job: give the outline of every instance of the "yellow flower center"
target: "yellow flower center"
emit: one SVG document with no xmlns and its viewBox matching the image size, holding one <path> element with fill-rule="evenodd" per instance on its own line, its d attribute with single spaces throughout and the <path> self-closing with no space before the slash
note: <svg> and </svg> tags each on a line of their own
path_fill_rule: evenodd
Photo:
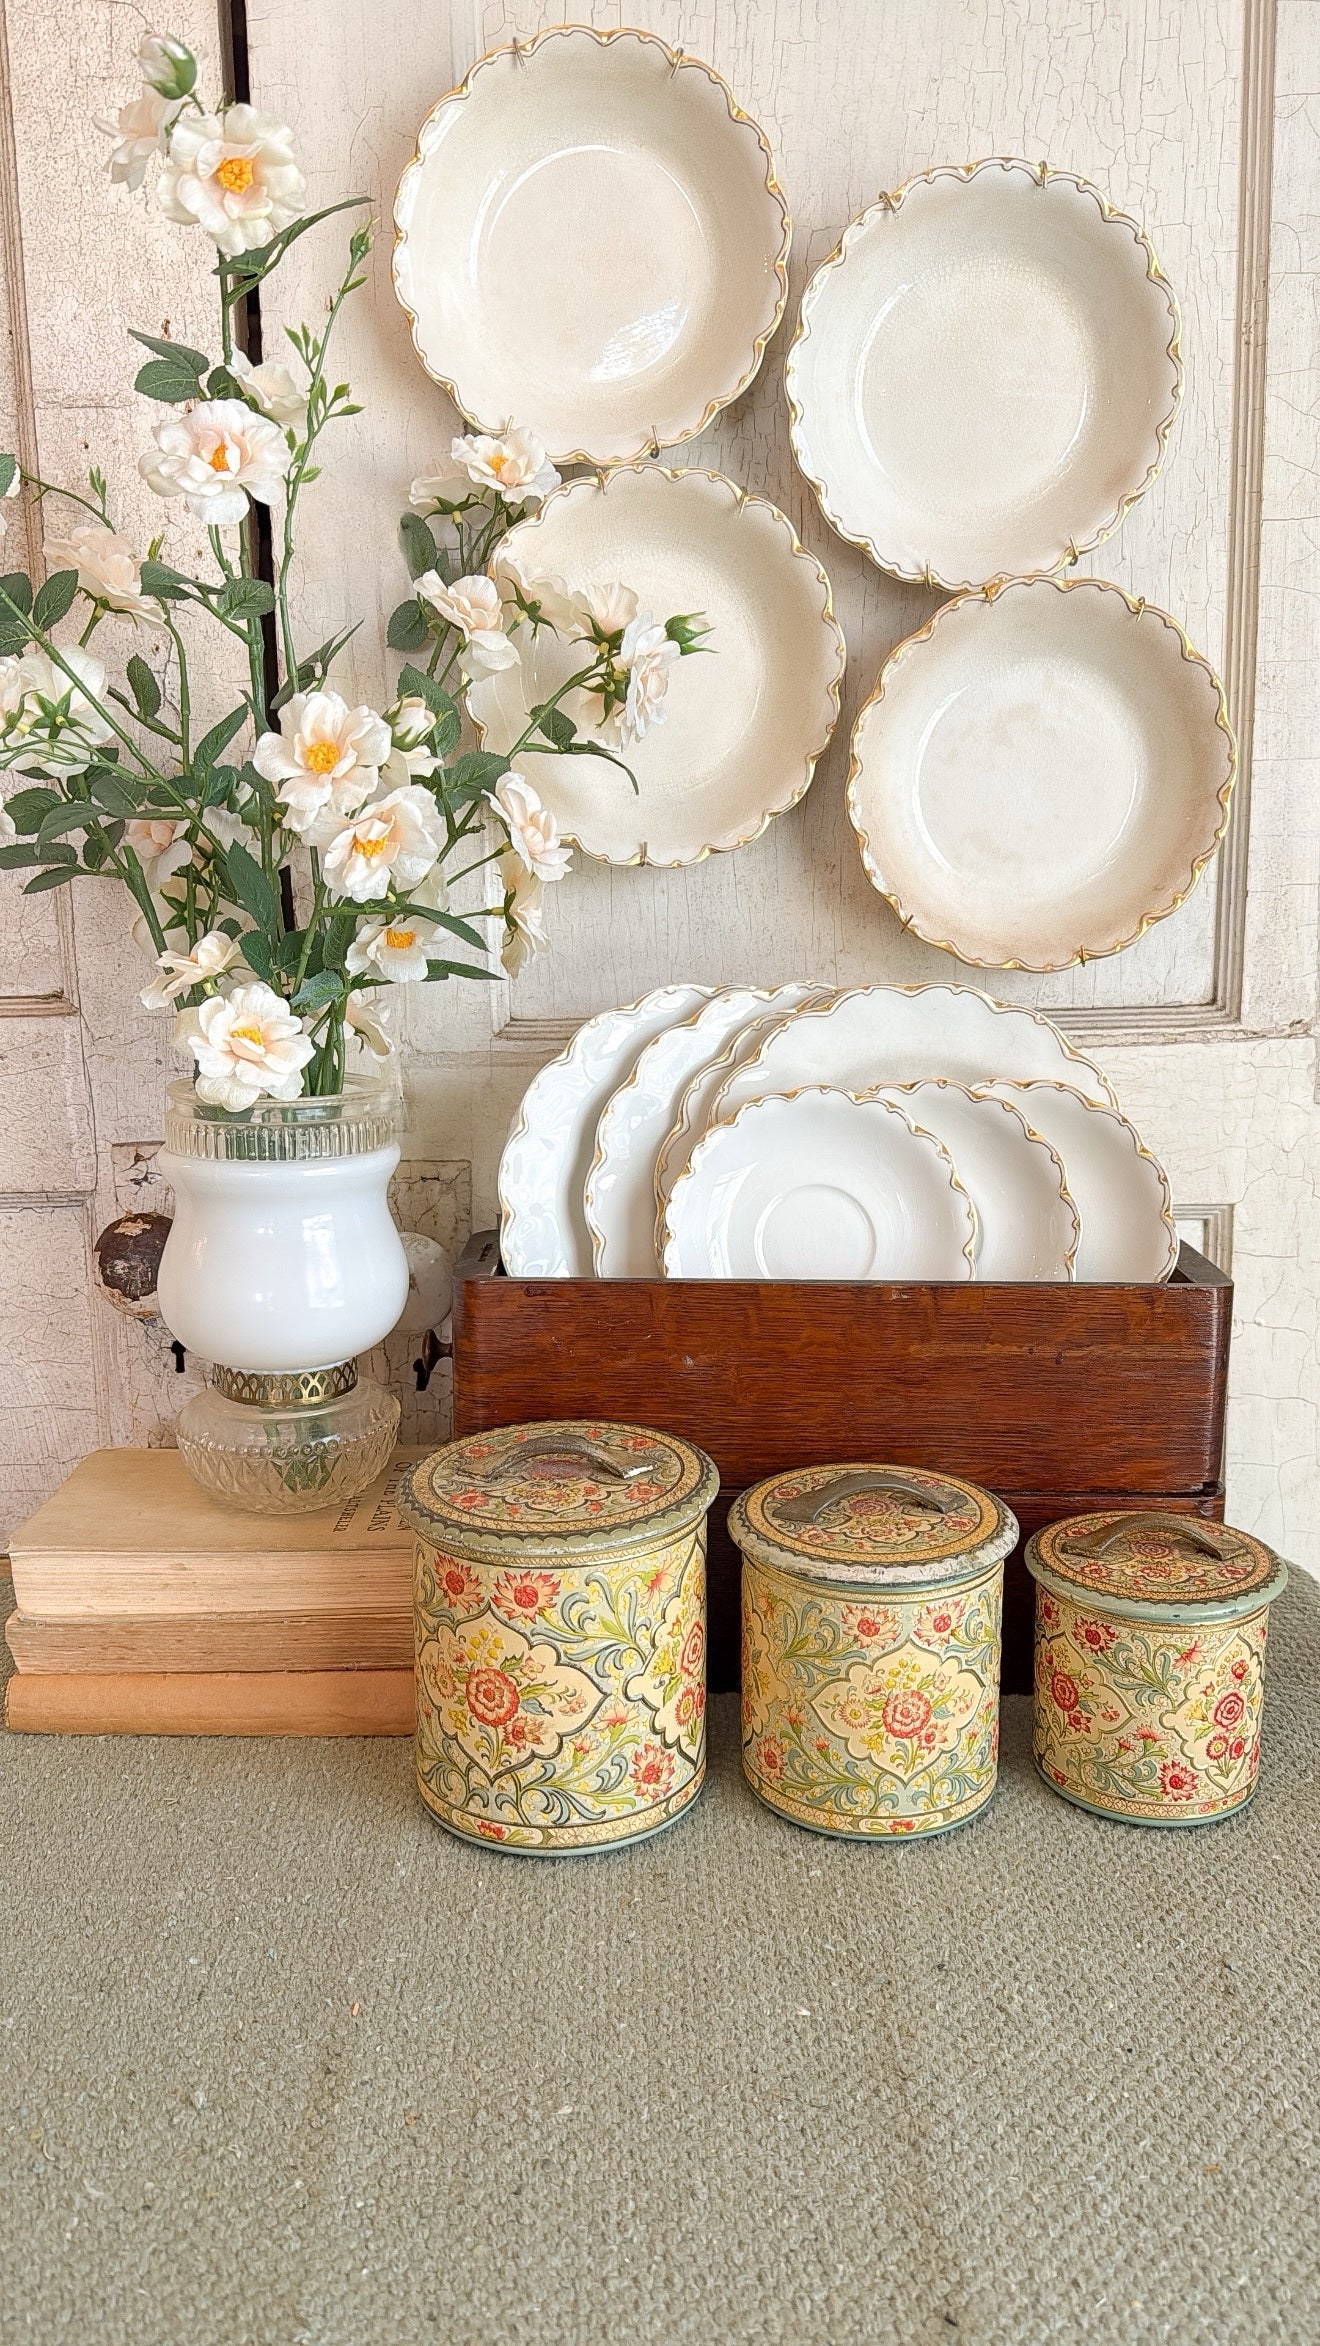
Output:
<svg viewBox="0 0 1320 2346">
<path fill-rule="evenodd" d="M 332 771 L 338 761 L 338 751 L 336 745 L 329 741 L 320 741 L 313 744 L 306 752 L 305 763 L 310 771 L 322 774 Z"/>
<path fill-rule="evenodd" d="M 217 167 L 214 175 L 227 192 L 236 195 L 246 192 L 253 182 L 254 168 L 252 161 L 246 157 L 235 155 L 224 158 Z"/>
<path fill-rule="evenodd" d="M 230 1029 L 230 1044 L 246 1044 L 260 1052 L 264 1051 L 265 1045 L 264 1035 L 260 1026 L 255 1024 L 236 1025 Z"/>
<path fill-rule="evenodd" d="M 226 443 L 222 441 L 215 446 L 208 460 L 210 467 L 218 472 L 228 471 L 229 467 L 229 449 Z"/>
<path fill-rule="evenodd" d="M 516 478 L 518 471 L 518 459 L 509 453 L 501 451 L 490 459 L 490 468 L 498 481 L 503 482 Z"/>
<path fill-rule="evenodd" d="M 373 858 L 379 855 L 386 849 L 387 838 L 367 836 L 359 833 L 355 835 L 354 844 L 355 852 L 363 857 Z"/>
<path fill-rule="evenodd" d="M 395 950 L 406 950 L 414 944 L 416 933 L 414 929 L 387 928 L 384 932 L 382 940 L 386 947 Z"/>
</svg>

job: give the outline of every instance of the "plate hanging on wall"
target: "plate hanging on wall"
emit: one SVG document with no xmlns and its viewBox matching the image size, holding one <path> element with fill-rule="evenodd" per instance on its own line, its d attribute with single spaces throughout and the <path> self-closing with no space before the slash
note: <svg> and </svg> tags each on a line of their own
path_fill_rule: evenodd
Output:
<svg viewBox="0 0 1320 2346">
<path fill-rule="evenodd" d="M 643 32 L 569 25 L 490 53 L 427 117 L 397 195 L 394 282 L 423 365 L 481 430 L 501 432 L 510 420 L 535 430 L 554 462 L 622 462 L 694 435 L 751 382 L 784 308 L 790 224 L 767 142 L 714 69 Z"/>
<path fill-rule="evenodd" d="M 900 577 L 958 590 L 1008 574 L 1053 572 L 1108 537 L 1158 472 L 1183 388 L 1177 303 L 1141 227 L 1080 177 L 1012 158 L 924 171 L 855 219 L 806 289 L 786 371 L 795 456 L 834 528 Z"/>
<path fill-rule="evenodd" d="M 942 607 L 928 625 L 893 651 L 855 725 L 847 804 L 868 876 L 917 936 L 982 966 L 1049 971 L 1120 951 L 1184 901 L 1225 834 L 1237 755 L 1219 679 L 1170 616 L 1103 581 L 1039 579 L 968 595 Z"/>
<path fill-rule="evenodd" d="M 639 742 L 611 744 L 636 777 L 637 792 L 616 765 L 598 757 L 521 753 L 518 762 L 554 814 L 562 832 L 598 860 L 678 866 L 746 844 L 804 795 L 837 719 L 845 650 L 825 575 L 778 508 L 717 473 L 631 466 L 565 486 L 507 534 L 491 567 L 496 578 L 511 564 L 525 581 L 557 576 L 573 590 L 626 583 L 655 617 L 700 610 L 710 627 L 709 646 L 672 664 L 662 717 Z M 528 714 L 582 664 L 566 635 L 523 627 L 514 638 L 521 660 L 470 686 L 467 703 L 488 747 L 506 751 L 526 730 Z M 584 738 L 592 738 L 590 718 L 578 722 Z"/>
</svg>

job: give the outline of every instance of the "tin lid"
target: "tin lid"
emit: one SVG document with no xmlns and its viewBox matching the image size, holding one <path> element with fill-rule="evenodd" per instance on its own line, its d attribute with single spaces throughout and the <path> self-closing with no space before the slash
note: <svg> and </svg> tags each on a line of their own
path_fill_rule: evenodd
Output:
<svg viewBox="0 0 1320 2346">
<path fill-rule="evenodd" d="M 590 1557 L 658 1544 L 698 1523 L 718 1490 L 718 1471 L 705 1453 L 676 1436 L 637 1426 L 599 1421 L 549 1421 L 510 1426 L 464 1437 L 433 1453 L 405 1474 L 398 1501 L 400 1512 L 422 1538 L 473 1561 L 525 1558 L 532 1553 Z"/>
<path fill-rule="evenodd" d="M 1099 1611 L 1132 1617 L 1156 1614 L 1172 1621 L 1229 1618 L 1272 1602 L 1285 1584 L 1288 1569 L 1264 1543 L 1241 1531 L 1187 1513 L 1108 1511 L 1069 1518 L 1045 1527 L 1028 1541 L 1025 1560 L 1034 1577 L 1066 1600 L 1085 1599 Z"/>
<path fill-rule="evenodd" d="M 1017 1523 L 1009 1511 L 995 1496 L 962 1479 L 911 1468 L 865 1462 L 803 1468 L 767 1478 L 736 1501 L 728 1516 L 731 1535 L 749 1558 L 825 1584 L 892 1586 L 940 1585 L 1000 1560 L 1017 1541 Z"/>
</svg>

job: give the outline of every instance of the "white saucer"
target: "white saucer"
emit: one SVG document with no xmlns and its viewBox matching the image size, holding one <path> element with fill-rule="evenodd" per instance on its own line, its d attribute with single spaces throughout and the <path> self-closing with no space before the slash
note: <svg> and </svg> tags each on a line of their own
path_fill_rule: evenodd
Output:
<svg viewBox="0 0 1320 2346">
<path fill-rule="evenodd" d="M 1084 579 L 1020 581 L 944 605 L 923 630 L 893 651 L 855 726 L 847 805 L 869 878 L 916 934 L 972 963 L 1045 972 L 1118 951 L 1183 902 L 1224 835 L 1237 759 L 1222 686 L 1173 619 L 1107 583 Z"/>
<path fill-rule="evenodd" d="M 981 1087 L 1017 1105 L 1031 1129 L 1050 1142 L 1061 1157 L 1082 1224 L 1074 1275 L 1079 1282 L 1164 1282 L 1176 1266 L 1179 1244 L 1172 1216 L 1169 1185 L 1163 1169 L 1144 1146 L 1131 1123 L 1114 1108 L 1104 1108 L 1087 1101 L 1068 1085 L 1050 1082 L 997 1083 Z"/>
<path fill-rule="evenodd" d="M 834 999 L 834 989 L 791 983 L 770 991 L 763 999 L 761 1010 L 730 1038 L 723 1051 L 690 1079 L 677 1105 L 673 1124 L 657 1150 L 653 1183 L 655 1248 L 657 1261 L 663 1254 L 663 1212 L 676 1180 L 687 1167 L 693 1149 L 711 1121 L 714 1102 L 730 1071 L 755 1054 L 763 1037 L 789 1013 L 805 1002 L 823 1002 Z"/>
<path fill-rule="evenodd" d="M 713 1126 L 696 1146 L 689 1168 L 676 1182 L 666 1210 L 665 1274 L 670 1277 L 823 1280 L 967 1280 L 972 1276 L 975 1212 L 944 1148 L 891 1100 L 855 1098 L 841 1090 L 809 1089 L 748 1104 L 731 1122 Z"/>
<path fill-rule="evenodd" d="M 696 434 L 752 380 L 785 301 L 789 222 L 766 140 L 713 69 L 643 32 L 559 25 L 484 57 L 427 118 L 396 196 L 394 280 L 422 364 L 483 430 L 498 433 L 512 420 L 537 432 L 554 463 L 627 460 Z"/>
<path fill-rule="evenodd" d="M 794 452 L 834 528 L 897 575 L 958 590 L 1004 575 L 1054 571 L 1109 536 L 1158 471 L 1182 388 L 1177 305 L 1142 229 L 1085 180 L 1024 161 L 995 157 L 977 164 L 926 170 L 857 218 L 806 289 L 786 371 Z"/>
<path fill-rule="evenodd" d="M 652 1278 L 658 1275 L 654 1189 L 657 1153 L 672 1126 L 679 1103 L 695 1073 L 721 1055 L 726 1044 L 765 1009 L 772 996 L 752 989 L 731 989 L 714 995 L 695 1015 L 661 1032 L 645 1045 L 629 1075 L 607 1101 L 598 1122 L 593 1160 L 584 1188 L 584 1216 L 592 1238 L 595 1270 L 602 1277 Z"/>
<path fill-rule="evenodd" d="M 700 610 L 709 629 L 708 647 L 672 664 L 661 721 L 637 743 L 616 746 L 638 787 L 615 765 L 594 756 L 519 753 L 518 763 L 554 813 L 561 832 L 593 856 L 611 863 L 681 865 L 746 844 L 804 795 L 837 719 L 846 652 L 824 573 L 778 509 L 718 473 L 632 466 L 565 486 L 506 536 L 491 567 L 495 576 L 510 561 L 524 580 L 555 575 L 576 589 L 624 581 L 656 619 Z M 520 661 L 470 686 L 467 703 L 488 747 L 506 751 L 526 732 L 530 711 L 582 667 L 582 645 L 548 630 L 516 635 Z"/>
<path fill-rule="evenodd" d="M 685 984 L 655 991 L 637 1003 L 602 1013 L 583 1024 L 565 1050 L 534 1078 L 522 1100 L 500 1162 L 498 1189 L 501 1212 L 501 1255 L 506 1273 L 520 1277 L 591 1276 L 592 1246 L 583 1211 L 583 1192 L 600 1112 L 647 1042 L 668 1026 L 692 1015 L 714 990 Z"/>
<path fill-rule="evenodd" d="M 1067 1187 L 1062 1159 L 1048 1142 L 1030 1130 L 1020 1109 L 1006 1096 L 978 1096 L 962 1086 L 940 1079 L 885 1090 L 877 1096 L 891 1098 L 945 1145 L 976 1210 L 978 1228 L 974 1275 L 978 1281 L 1070 1281 L 1081 1233 L 1078 1212 Z"/>
<path fill-rule="evenodd" d="M 1098 1101 L 1114 1103 L 1106 1078 L 1043 1015 L 998 1003 L 972 988 L 932 985 L 908 988 L 865 987 L 841 993 L 821 1006 L 805 1005 L 765 1034 L 756 1052 L 726 1077 L 711 1113 L 725 1121 L 748 1100 L 822 1083 L 855 1092 L 942 1076 L 971 1087 L 998 1079 L 1044 1077 L 1071 1083 Z"/>
</svg>

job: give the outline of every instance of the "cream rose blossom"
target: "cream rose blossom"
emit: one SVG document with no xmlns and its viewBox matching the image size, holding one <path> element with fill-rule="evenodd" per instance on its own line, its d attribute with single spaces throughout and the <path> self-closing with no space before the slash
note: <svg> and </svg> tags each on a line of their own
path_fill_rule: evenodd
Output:
<svg viewBox="0 0 1320 2346">
<path fill-rule="evenodd" d="M 416 579 L 413 591 L 446 621 L 460 631 L 464 639 L 462 663 L 466 673 L 480 675 L 517 664 L 520 654 L 505 632 L 506 613 L 498 585 L 484 574 L 468 575 L 447 586 L 433 570 Z"/>
<path fill-rule="evenodd" d="M 188 411 L 155 426 L 156 450 L 141 457 L 139 469 L 150 487 L 163 498 L 183 497 L 190 512 L 207 524 L 224 526 L 244 520 L 251 500 L 272 504 L 292 460 L 285 434 L 268 418 L 256 413 L 241 400 L 202 401 Z"/>
<path fill-rule="evenodd" d="M 45 549 L 50 570 L 76 569 L 80 589 L 89 597 L 118 612 L 137 617 L 142 615 L 141 563 L 127 539 L 101 523 L 89 520 L 73 526 L 64 537 L 49 540 Z"/>
<path fill-rule="evenodd" d="M 135 192 L 143 183 L 152 164 L 164 153 L 168 128 L 180 112 L 180 100 L 167 98 L 149 86 L 136 98 L 123 106 L 115 117 L 98 118 L 96 127 L 116 141 L 109 164 L 111 181 Z"/>
<path fill-rule="evenodd" d="M 238 379 L 247 398 L 271 420 L 301 436 L 307 421 L 307 397 L 296 383 L 289 369 L 280 362 L 270 360 L 254 365 L 245 353 L 236 350 L 227 363 L 231 374 Z"/>
<path fill-rule="evenodd" d="M 385 895 L 391 885 L 406 890 L 423 878 L 437 861 L 443 842 L 442 822 L 434 799 L 419 785 L 407 785 L 370 804 L 328 844 L 324 859 L 324 876 L 333 896 L 363 903 Z"/>
<path fill-rule="evenodd" d="M 183 114 L 170 133 L 167 162 L 158 184 L 158 199 L 167 216 L 179 223 L 200 225 L 228 258 L 262 246 L 300 217 L 305 205 L 306 183 L 295 161 L 290 129 L 242 102 L 215 114 Z"/>
<path fill-rule="evenodd" d="M 184 993 L 203 983 L 214 983 L 242 960 L 239 942 L 222 932 L 213 930 L 204 934 L 187 954 L 168 951 L 156 955 L 160 975 L 141 992 L 140 999 L 144 1007 L 152 1009 L 171 1007 Z"/>
<path fill-rule="evenodd" d="M 555 817 L 526 778 L 513 768 L 502 777 L 493 792 L 487 794 L 488 801 L 509 833 L 511 849 L 526 870 L 545 884 L 562 878 L 571 865 L 571 851 L 559 838 Z"/>
<path fill-rule="evenodd" d="M 346 1023 L 369 1049 L 379 1058 L 388 1058 L 393 1052 L 396 1044 L 387 1029 L 388 1003 L 383 1004 L 379 992 L 355 991 L 348 996 L 345 1006 Z"/>
<path fill-rule="evenodd" d="M 664 721 L 667 714 L 664 703 L 672 667 L 680 655 L 678 646 L 648 612 L 640 612 L 625 629 L 620 650 L 620 661 L 629 671 L 628 693 L 621 728 L 625 740 L 639 741 L 651 725 Z"/>
<path fill-rule="evenodd" d="M 482 434 L 456 436 L 451 445 L 451 461 L 462 467 L 473 481 L 495 489 L 509 503 L 538 503 L 560 485 L 560 475 L 547 458 L 543 443 L 529 429 L 518 427 L 498 436 Z"/>
<path fill-rule="evenodd" d="M 101 662 L 81 646 L 61 646 L 61 659 L 74 673 L 76 682 L 39 649 L 0 659 L 0 737 L 8 746 L 23 745 L 35 764 L 61 771 L 81 771 L 90 761 L 93 751 L 112 738 L 111 730 L 94 703 L 104 698 L 107 674 Z"/>
<path fill-rule="evenodd" d="M 501 950 L 502 963 L 509 976 L 517 976 L 532 958 L 549 944 L 544 923 L 542 882 L 511 852 L 500 859 L 497 867 L 505 890 L 507 931 Z"/>
<path fill-rule="evenodd" d="M 436 925 L 412 915 L 386 914 L 362 922 L 346 956 L 345 967 L 350 975 L 376 975 L 395 983 L 424 981 L 436 934 Z"/>
<path fill-rule="evenodd" d="M 4 805 L 0 803 L 0 846 L 7 846 L 15 843 L 17 839 L 17 830 L 14 820 Z"/>
<path fill-rule="evenodd" d="M 303 1069 L 314 1054 L 314 1045 L 281 996 L 263 982 L 236 987 L 228 996 L 215 995 L 193 1012 L 185 1013 L 180 1032 L 196 1060 L 195 1089 L 202 1100 L 238 1113 L 251 1107 L 262 1094 L 286 1100 L 299 1096 L 303 1087 Z"/>
<path fill-rule="evenodd" d="M 606 581 L 577 590 L 573 598 L 574 616 L 585 633 L 608 637 L 624 631 L 638 614 L 638 598 L 634 591 L 617 581 Z"/>
<path fill-rule="evenodd" d="M 390 725 L 376 712 L 364 704 L 353 709 L 333 690 L 294 695 L 280 711 L 279 732 L 269 731 L 258 737 L 252 760 L 262 777 L 274 784 L 291 828 L 311 845 L 325 845 L 378 787 L 379 769 L 392 751 Z"/>
</svg>

